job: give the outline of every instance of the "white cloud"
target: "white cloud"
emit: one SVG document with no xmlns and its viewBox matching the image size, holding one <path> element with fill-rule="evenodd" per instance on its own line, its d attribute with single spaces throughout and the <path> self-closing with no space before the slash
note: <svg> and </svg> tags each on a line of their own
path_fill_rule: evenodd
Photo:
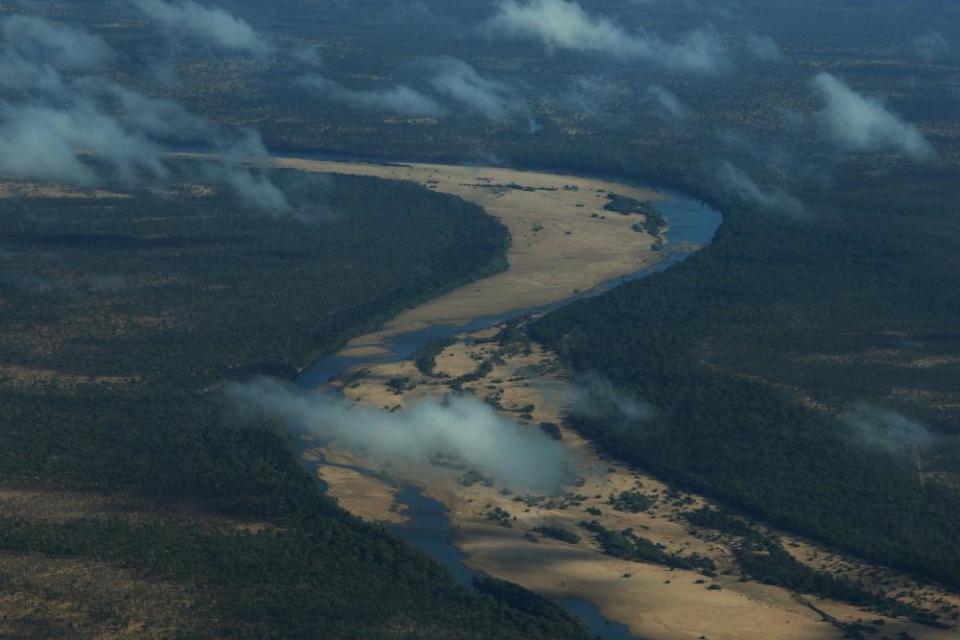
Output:
<svg viewBox="0 0 960 640">
<path fill-rule="evenodd" d="M 869 151 L 885 149 L 895 149 L 918 161 L 931 160 L 936 154 L 935 150 L 914 125 L 906 122 L 885 108 L 878 100 L 860 95 L 838 78 L 826 73 L 820 73 L 812 81 L 812 87 L 825 103 L 824 108 L 818 115 L 823 130 L 835 143 L 845 149 L 855 151 Z"/>
<path fill-rule="evenodd" d="M 245 21 L 220 8 L 203 6 L 192 0 L 182 0 L 178 2 L 161 0 L 131 0 L 134 5 L 165 30 L 174 38 L 184 34 L 194 39 L 210 43 L 222 49 L 243 52 L 258 56 L 270 55 L 274 47 L 266 40 L 258 35 L 252 27 Z"/>
<path fill-rule="evenodd" d="M 404 85 L 398 85 L 387 89 L 365 90 L 350 89 L 335 81 L 316 74 L 304 75 L 296 81 L 298 85 L 310 89 L 326 99 L 368 111 L 386 112 L 410 116 L 429 116 L 434 117 L 444 115 L 445 109 L 433 98 Z"/>
<path fill-rule="evenodd" d="M 716 173 L 716 177 L 723 189 L 731 196 L 758 207 L 766 212 L 783 215 L 795 219 L 803 219 L 808 217 L 808 211 L 799 199 L 779 189 L 765 189 L 760 186 L 743 170 L 727 161 L 722 161 Z"/>
<path fill-rule="evenodd" d="M 570 459 L 564 447 L 535 428 L 526 428 L 497 414 L 490 406 L 471 396 L 454 396 L 443 404 L 424 401 L 397 412 L 387 412 L 318 393 L 302 391 L 274 380 L 261 379 L 250 383 L 230 385 L 224 390 L 234 414 L 241 419 L 280 419 L 289 427 L 333 441 L 340 446 L 376 462 L 414 472 L 427 472 L 435 459 L 452 459 L 509 487 L 551 491 L 559 489 L 570 477 Z"/>
<path fill-rule="evenodd" d="M 915 53 L 926 61 L 931 62 L 940 58 L 949 53 L 950 49 L 949 43 L 939 31 L 933 30 L 917 37 L 911 42 L 911 47 Z"/>
<path fill-rule="evenodd" d="M 680 100 L 674 93 L 659 85 L 651 85 L 645 92 L 645 97 L 653 103 L 660 118 L 669 123 L 674 124 L 682 124 L 691 118 L 692 113 Z"/>
<path fill-rule="evenodd" d="M 656 413 L 652 406 L 645 402 L 636 399 L 617 390 L 610 381 L 596 374 L 581 375 L 566 389 L 569 403 L 569 410 L 572 415 L 594 419 L 616 420 L 626 423 L 638 423 L 648 421 L 655 417 Z"/>
<path fill-rule="evenodd" d="M 681 41 L 673 43 L 667 42 L 655 35 L 640 31 L 631 34 L 610 17 L 589 15 L 575 0 L 501 0 L 498 4 L 497 13 L 485 26 L 485 30 L 490 36 L 538 40 L 549 50 L 562 49 L 600 53 L 626 59 L 639 59 L 671 69 L 702 72 L 716 72 L 729 64 L 728 55 L 715 32 L 711 30 L 699 30 L 691 32 Z"/>
<path fill-rule="evenodd" d="M 846 408 L 839 417 L 849 430 L 848 435 L 856 442 L 864 446 L 896 453 L 912 447 L 919 448 L 927 448 L 935 444 L 938 438 L 925 426 L 898 413 L 866 403 L 857 403 Z"/>
<path fill-rule="evenodd" d="M 777 42 L 768 36 L 761 35 L 751 32 L 746 37 L 745 42 L 748 52 L 755 58 L 762 61 L 773 62 L 782 60 L 784 56 Z"/>
<path fill-rule="evenodd" d="M 472 66 L 461 60 L 453 58 L 442 58 L 433 63 L 436 73 L 431 82 L 435 90 L 446 98 L 471 111 L 493 119 L 504 119 L 511 115 L 525 110 L 525 106 L 515 95 L 512 89 L 505 83 L 482 76 Z"/>
<path fill-rule="evenodd" d="M 102 75 L 63 76 L 61 70 L 89 70 L 104 64 L 112 58 L 110 50 L 99 38 L 43 19 L 14 16 L 0 23 L 7 40 L 0 52 L 0 85 L 12 93 L 6 102 L 0 102 L 0 175 L 25 179 L 39 179 L 86 186 L 102 183 L 107 176 L 132 183 L 169 178 L 164 140 L 178 136 L 207 144 L 222 154 L 222 160 L 207 167 L 208 177 L 230 188 L 242 205 L 276 214 L 288 210 L 283 194 L 264 175 L 250 171 L 236 156 L 240 154 L 262 158 L 268 156 L 257 136 L 224 131 L 167 99 L 149 97 L 126 88 Z"/>
<path fill-rule="evenodd" d="M 42 60 L 49 64 L 65 69 L 90 69 L 100 67 L 112 59 L 113 53 L 109 46 L 99 37 L 39 18 L 30 16 L 16 15 L 4 20 L 0 29 L 7 47 L 26 59 Z"/>
</svg>

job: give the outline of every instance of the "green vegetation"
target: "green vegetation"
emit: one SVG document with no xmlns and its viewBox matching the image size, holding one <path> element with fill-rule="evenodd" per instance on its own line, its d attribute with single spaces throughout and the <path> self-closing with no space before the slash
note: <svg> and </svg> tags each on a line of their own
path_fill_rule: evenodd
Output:
<svg viewBox="0 0 960 640">
<path fill-rule="evenodd" d="M 436 364 L 436 358 L 448 347 L 457 342 L 454 337 L 430 342 L 416 350 L 413 355 L 413 360 L 419 371 L 425 375 L 430 376 L 434 375 L 434 371 Z"/>
<path fill-rule="evenodd" d="M 485 518 L 489 521 L 494 522 L 504 527 L 509 528 L 513 526 L 512 522 L 515 518 L 507 511 L 499 507 L 490 506 L 485 513 Z"/>
<path fill-rule="evenodd" d="M 625 215 L 639 214 L 645 217 L 644 222 L 633 225 L 634 231 L 642 231 L 654 237 L 658 236 L 668 224 L 666 218 L 650 202 L 643 202 L 636 199 L 612 193 L 608 193 L 608 201 L 604 206 L 605 210 Z"/>
<path fill-rule="evenodd" d="M 492 360 L 484 360 L 474 371 L 457 377 L 449 383 L 450 388 L 457 391 L 462 390 L 462 386 L 467 383 L 479 380 L 487 376 L 494 369 L 494 364 Z"/>
<path fill-rule="evenodd" d="M 573 532 L 562 527 L 551 525 L 541 525 L 534 528 L 533 531 L 547 537 L 571 544 L 577 544 L 580 540 L 580 536 Z"/>
<path fill-rule="evenodd" d="M 652 507 L 656 503 L 655 499 L 645 495 L 636 491 L 623 491 L 618 494 L 608 496 L 608 502 L 614 510 L 635 513 L 646 511 Z"/>
<path fill-rule="evenodd" d="M 713 495 L 735 507 L 878 562 L 960 584 L 960 547 L 955 542 L 960 523 L 960 492 L 938 473 L 919 474 L 909 451 L 856 441 L 836 415 L 847 403 L 867 399 L 925 421 L 944 432 L 956 428 L 956 390 L 948 390 L 954 364 L 926 372 L 905 363 L 940 356 L 948 363 L 960 350 L 954 325 L 960 305 L 960 257 L 943 238 L 951 205 L 947 194 L 923 187 L 924 177 L 903 171 L 894 179 L 851 178 L 825 202 L 812 193 L 805 199 L 822 212 L 816 222 L 791 220 L 730 200 L 725 202 L 726 221 L 713 245 L 670 270 L 554 312 L 532 326 L 535 336 L 560 353 L 563 361 L 580 372 L 599 372 L 630 396 L 655 401 L 657 417 L 638 425 L 622 419 L 577 419 L 578 428 L 617 455 L 680 484 Z M 957 446 L 947 439 L 922 463 L 926 471 L 957 469 Z"/>
<path fill-rule="evenodd" d="M 0 516 L 0 550 L 8 557 L 51 563 L 55 574 L 71 576 L 65 597 L 90 609 L 83 620 L 20 611 L 16 637 L 73 638 L 124 627 L 131 602 L 99 595 L 110 585 L 85 578 L 112 570 L 165 595 L 152 595 L 144 618 L 151 629 L 167 623 L 164 611 L 179 611 L 167 637 L 214 638 L 437 638 L 582 638 L 578 625 L 554 614 L 551 621 L 458 586 L 443 569 L 376 526 L 359 521 L 338 508 L 299 465 L 291 438 L 272 426 L 236 427 L 216 388 L 222 381 L 264 373 L 291 377 L 314 356 L 335 350 L 344 340 L 405 307 L 499 266 L 507 239 L 506 231 L 477 207 L 412 185 L 361 178 L 308 176 L 282 172 L 274 177 L 288 192 L 316 206 L 312 220 L 272 219 L 239 210 L 226 196 L 129 192 L 129 199 L 34 198 L 1 200 L 0 283 L 0 482 L 5 490 L 25 492 L 43 508 L 5 501 Z M 4 581 L 23 579 L 8 563 L 0 571 Z M 61 496 L 79 506 L 55 510 Z"/>
<path fill-rule="evenodd" d="M 582 522 L 581 526 L 593 533 L 603 553 L 618 558 L 633 561 L 659 564 L 679 569 L 707 571 L 712 572 L 717 568 L 712 560 L 695 553 L 688 556 L 684 556 L 677 553 L 668 553 L 663 546 L 634 533 L 632 529 L 625 529 L 619 532 L 605 528 L 598 522 L 594 520 L 587 522 Z"/>
<path fill-rule="evenodd" d="M 683 512 L 683 517 L 694 526 L 711 529 L 728 535 L 741 536 L 745 537 L 754 535 L 755 531 L 745 521 L 724 511 L 705 506 L 695 511 Z"/>
<path fill-rule="evenodd" d="M 469 487 L 481 482 L 486 486 L 491 486 L 494 484 L 493 480 L 480 472 L 475 470 L 468 470 L 460 479 L 460 483 L 464 486 Z"/>
<path fill-rule="evenodd" d="M 526 613 L 541 625 L 543 637 L 551 637 L 551 633 L 561 634 L 561 637 L 580 638 L 587 639 L 587 632 L 581 629 L 583 623 L 552 602 L 515 584 L 486 576 L 474 578 L 474 585 L 477 591 L 493 598 L 507 605 L 508 611 L 514 610 Z M 575 633 L 572 629 L 580 629 L 580 633 Z"/>
<path fill-rule="evenodd" d="M 868 558 L 960 585 L 960 453 L 954 443 L 960 421 L 960 254 L 957 250 L 960 140 L 953 89 L 960 81 L 955 48 L 935 63 L 917 56 L 908 41 L 935 26 L 948 43 L 960 39 L 960 4 L 941 2 L 906 3 L 747 1 L 751 29 L 777 40 L 787 60 L 761 64 L 743 53 L 742 23 L 717 23 L 736 67 L 715 77 L 631 64 L 605 66 L 603 81 L 617 90 L 589 96 L 591 108 L 567 107 L 572 76 L 594 73 L 596 60 L 515 41 L 492 46 L 474 27 L 489 18 L 489 3 L 448 0 L 434 20 L 402 18 L 391 0 L 350 3 L 234 0 L 230 6 L 269 36 L 301 50 L 322 50 L 324 76 L 353 89 L 379 91 L 401 85 L 428 89 L 430 77 L 414 72 L 421 61 L 451 54 L 473 65 L 481 77 L 530 90 L 518 96 L 523 118 L 411 118 L 352 108 L 306 94 L 292 81 L 306 71 L 297 56 L 277 56 L 270 63 L 186 46 L 175 63 L 182 77 L 177 99 L 220 124 L 256 126 L 271 146 L 392 159 L 466 161 L 498 157 L 514 165 L 619 176 L 697 195 L 722 208 L 726 221 L 712 246 L 670 271 L 550 314 L 534 331 L 574 369 L 607 376 L 620 390 L 656 404 L 657 418 L 645 424 L 580 419 L 579 428 L 617 455 L 689 488 L 709 493 L 736 508 Z M 48 308 L 48 299 L 76 289 L 42 289 L 77 253 L 68 250 L 62 263 L 18 268 L 27 237 L 9 246 L 20 225 L 30 231 L 32 203 L 3 202 L 3 208 L 21 212 L 4 220 L 3 262 L 3 363 L 37 362 L 32 371 L 75 369 L 81 378 L 4 386 L 3 440 L 0 458 L 16 482 L 80 488 L 141 485 L 159 496 L 182 484 L 179 494 L 273 505 L 273 493 L 224 496 L 226 484 L 260 469 L 243 433 L 228 447 L 213 428 L 192 429 L 219 416 L 198 411 L 194 391 L 246 370 L 286 372 L 397 307 L 472 272 L 444 273 L 413 236 L 453 231 L 439 224 L 407 233 L 388 217 L 374 218 L 390 241 L 366 245 L 366 229 L 344 251 L 318 234 L 306 237 L 341 260 L 309 274 L 280 241 L 265 255 L 257 250 L 262 228 L 247 226 L 246 245 L 223 248 L 230 262 L 189 243 L 206 229 L 203 216 L 188 217 L 173 236 L 181 247 L 162 246 L 171 233 L 145 231 L 141 248 L 163 256 L 175 278 L 131 281 L 150 288 L 155 311 L 122 325 L 93 313 L 130 292 L 86 291 L 99 305 L 65 301 Z M 865 96 L 883 96 L 889 108 L 920 129 L 940 153 L 938 159 L 922 166 L 889 152 L 841 153 L 813 131 L 819 102 L 808 86 L 815 69 L 836 74 Z M 71 24 L 85 24 L 117 46 L 142 45 L 116 79 L 158 94 L 170 93 L 139 61 L 161 59 L 169 47 L 138 20 L 118 20 L 116 3 L 54 0 L 30 7 Z M 933 449 L 872 449 L 854 441 L 837 416 L 849 402 L 870 401 L 930 425 L 939 445 Z M 104 381 L 85 382 L 93 372 L 142 371 L 122 361 L 146 362 L 165 385 L 183 383 L 160 397 L 138 380 L 121 393 Z M 652 83 L 669 88 L 693 115 L 683 126 L 660 124 L 643 99 Z M 642 24 L 652 33 L 683 34 L 704 20 L 669 8 L 644 14 Z M 117 244 L 132 249 L 125 226 L 112 235 L 74 236 L 104 246 L 95 275 L 112 274 Z M 251 284 L 192 279 L 210 266 L 231 272 L 249 258 Z M 729 160 L 757 182 L 756 190 L 723 183 L 716 167 Z M 274 286 L 289 274 L 300 291 L 251 299 L 251 292 Z M 404 252 L 404 259 L 365 269 L 362 262 L 388 248 Z M 71 240 L 46 231 L 32 259 Z M 147 227 L 173 210 L 167 202 L 129 224 Z M 250 310 L 273 316 L 264 324 L 234 322 Z M 99 289 L 111 279 L 72 279 L 83 289 Z M 630 13 L 591 3 L 585 9 L 609 11 L 629 25 Z M 103 204 L 70 202 L 55 207 L 101 209 Z M 799 212 L 782 204 L 781 192 L 803 204 Z M 106 347 L 116 347 L 108 366 L 101 366 Z M 192 261 L 184 272 L 175 271 L 181 255 Z M 213 217 L 213 223 L 232 231 L 234 223 Z M 140 259 L 121 263 L 131 274 Z M 487 237 L 477 228 L 470 241 Z"/>
<path fill-rule="evenodd" d="M 556 423 L 550 422 L 540 422 L 538 426 L 541 431 L 553 440 L 563 440 L 561 428 Z"/>
<path fill-rule="evenodd" d="M 846 602 L 892 616 L 906 616 L 918 623 L 949 628 L 938 622 L 936 615 L 869 591 L 861 584 L 844 577 L 813 569 L 803 564 L 790 555 L 776 539 L 754 535 L 746 540 L 735 550 L 737 561 L 744 575 L 764 583 L 785 587 L 793 591 Z"/>
</svg>

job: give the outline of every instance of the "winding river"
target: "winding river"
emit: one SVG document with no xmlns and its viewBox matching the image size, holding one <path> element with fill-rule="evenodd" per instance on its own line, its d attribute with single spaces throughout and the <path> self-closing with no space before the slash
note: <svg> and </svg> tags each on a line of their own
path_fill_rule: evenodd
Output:
<svg viewBox="0 0 960 640">
<path fill-rule="evenodd" d="M 315 389 L 326 384 L 333 378 L 351 368 L 408 359 L 420 347 L 433 341 L 484 329 L 503 321 L 536 313 L 548 312 L 582 298 L 597 295 L 632 280 L 640 279 L 665 270 L 682 261 L 693 251 L 710 243 L 722 221 L 721 213 L 696 200 L 676 193 L 666 193 L 667 197 L 656 204 L 669 223 L 668 243 L 663 250 L 663 258 L 651 267 L 607 282 L 593 289 L 547 305 L 512 310 L 502 314 L 475 318 L 465 325 L 452 326 L 439 324 L 385 338 L 383 352 L 376 355 L 335 355 L 321 359 L 303 371 L 297 383 L 304 388 Z M 450 542 L 450 525 L 446 509 L 441 503 L 426 496 L 418 486 L 406 485 L 397 493 L 396 502 L 406 507 L 407 522 L 399 525 L 389 525 L 388 529 L 422 552 L 444 565 L 459 583 L 470 586 L 476 573 L 465 564 L 465 555 Z M 639 640 L 623 625 L 605 618 L 594 604 L 582 599 L 566 599 L 557 603 L 583 619 L 592 635 L 607 640 Z"/>
</svg>

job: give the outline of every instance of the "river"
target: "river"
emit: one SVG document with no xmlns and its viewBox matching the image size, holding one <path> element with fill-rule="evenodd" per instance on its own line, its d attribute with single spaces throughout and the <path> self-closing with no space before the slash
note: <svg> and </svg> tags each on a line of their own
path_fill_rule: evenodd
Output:
<svg viewBox="0 0 960 640">
<path fill-rule="evenodd" d="M 389 337 L 384 341 L 385 353 L 373 356 L 354 356 L 334 355 L 321 359 L 303 371 L 297 383 L 304 388 L 316 389 L 350 368 L 408 359 L 419 348 L 433 341 L 487 328 L 503 321 L 536 313 L 548 312 L 582 298 L 597 295 L 630 281 L 643 278 L 665 270 L 682 261 L 694 250 L 710 243 L 722 221 L 721 213 L 696 200 L 676 193 L 667 193 L 668 198 L 656 204 L 669 223 L 668 243 L 663 249 L 664 257 L 652 267 L 611 280 L 591 290 L 548 305 L 516 309 L 496 315 L 476 318 L 465 325 L 453 326 L 439 324 Z M 396 502 L 406 507 L 407 522 L 399 525 L 389 525 L 388 529 L 422 552 L 444 565 L 458 582 L 469 587 L 476 573 L 466 565 L 464 554 L 450 542 L 450 524 L 446 509 L 441 503 L 426 496 L 418 486 L 406 485 L 397 493 Z M 557 603 L 584 620 L 591 634 L 604 640 L 640 640 L 622 624 L 606 619 L 594 604 L 582 599 L 566 599 Z"/>
</svg>

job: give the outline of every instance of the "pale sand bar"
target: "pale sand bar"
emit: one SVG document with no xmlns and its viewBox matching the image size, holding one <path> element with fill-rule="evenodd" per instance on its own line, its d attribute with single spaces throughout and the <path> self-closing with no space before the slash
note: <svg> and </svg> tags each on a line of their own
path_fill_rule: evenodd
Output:
<svg viewBox="0 0 960 640">
<path fill-rule="evenodd" d="M 704 636 L 711 640 L 825 640 L 839 637 L 839 630 L 803 601 L 843 622 L 884 619 L 880 634 L 866 634 L 867 639 L 895 638 L 902 630 L 918 640 L 945 640 L 956 636 L 953 630 L 940 630 L 883 616 L 842 603 L 796 597 L 787 590 L 750 581 L 741 583 L 733 558 L 732 542 L 707 530 L 695 530 L 679 514 L 711 503 L 704 497 L 683 492 L 684 504 L 676 507 L 665 483 L 597 453 L 593 446 L 564 424 L 565 372 L 557 366 L 555 357 L 535 345 L 529 355 L 502 353 L 496 344 L 466 344 L 463 340 L 445 350 L 437 359 L 436 373 L 443 377 L 425 377 L 409 362 L 381 364 L 371 368 L 342 388 L 348 398 L 384 409 L 446 394 L 450 378 L 475 370 L 478 362 L 498 355 L 504 359 L 486 376 L 464 386 L 482 397 L 495 391 L 510 416 L 519 407 L 534 405 L 533 422 L 549 421 L 561 425 L 563 441 L 575 456 L 583 486 L 569 489 L 586 497 L 581 505 L 565 507 L 526 506 L 500 487 L 459 483 L 461 472 L 443 468 L 389 470 L 396 478 L 423 486 L 427 495 L 445 504 L 456 533 L 452 542 L 466 554 L 467 565 L 558 600 L 574 596 L 594 603 L 607 618 L 624 623 L 637 635 L 648 640 L 693 640 Z M 818 568 L 845 566 L 851 575 L 862 575 L 867 584 L 894 597 L 905 590 L 909 595 L 905 599 L 934 610 L 940 602 L 960 603 L 958 594 L 930 585 L 915 587 L 907 576 L 886 570 L 874 576 L 875 567 L 777 530 L 785 546 L 798 559 Z M 693 571 L 673 570 L 659 565 L 621 560 L 605 555 L 579 522 L 594 518 L 607 528 L 618 531 L 628 527 L 670 551 L 713 558 L 720 575 L 709 579 Z M 350 481 L 339 487 L 334 480 L 330 491 L 344 507 L 368 519 L 396 522 L 395 490 L 386 482 L 378 489 L 369 486 L 358 492 Z M 656 506 L 644 514 L 612 510 L 606 497 L 627 490 L 637 490 L 657 500 Z M 525 535 L 540 524 L 558 525 L 583 537 L 577 545 L 547 539 L 531 542 Z M 490 522 L 486 515 L 493 506 L 516 516 L 509 529 Z M 403 394 L 394 393 L 387 384 L 398 377 L 409 381 Z M 370 464 L 333 451 L 333 458 L 355 464 Z M 587 514 L 588 506 L 601 509 L 601 515 Z M 707 589 L 712 583 L 723 587 L 719 590 Z M 368 476 L 363 483 L 381 482 Z M 494 330 L 473 335 L 488 337 Z"/>
<path fill-rule="evenodd" d="M 361 175 L 417 182 L 435 191 L 452 194 L 479 205 L 509 228 L 512 240 L 508 254 L 509 270 L 473 283 L 400 314 L 379 331 L 350 341 L 348 348 L 377 346 L 387 337 L 437 324 L 461 325 L 478 318 L 558 302 L 615 278 L 641 270 L 663 258 L 651 248 L 654 238 L 631 229 L 643 216 L 626 216 L 603 210 L 609 191 L 648 202 L 664 198 L 651 190 L 591 178 L 498 168 L 423 164 L 389 165 L 277 158 L 275 166 L 315 172 Z M 513 184 L 539 190 L 529 191 L 497 185 Z"/>
</svg>

